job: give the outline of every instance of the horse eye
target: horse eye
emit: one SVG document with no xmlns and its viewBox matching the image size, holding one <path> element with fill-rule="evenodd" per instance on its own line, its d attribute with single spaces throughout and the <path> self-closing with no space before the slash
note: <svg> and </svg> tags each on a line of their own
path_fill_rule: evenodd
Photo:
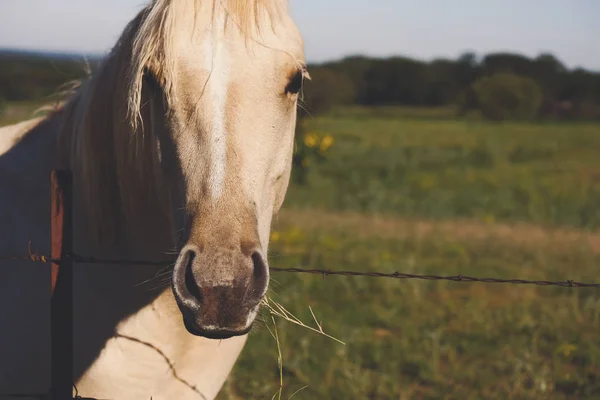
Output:
<svg viewBox="0 0 600 400">
<path fill-rule="evenodd" d="M 156 90 L 160 88 L 160 85 L 154 73 L 148 69 L 144 69 L 143 74 L 143 78 L 146 83 L 152 90 Z"/>
<path fill-rule="evenodd" d="M 302 87 L 303 81 L 303 75 L 302 71 L 297 71 L 291 79 L 286 87 L 286 93 L 295 94 L 299 93 Z"/>
</svg>

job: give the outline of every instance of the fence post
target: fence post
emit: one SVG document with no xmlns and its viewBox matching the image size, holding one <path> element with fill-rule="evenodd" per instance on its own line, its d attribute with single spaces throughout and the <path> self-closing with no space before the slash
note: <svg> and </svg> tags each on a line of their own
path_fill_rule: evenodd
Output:
<svg viewBox="0 0 600 400">
<path fill-rule="evenodd" d="M 58 400 L 73 399 L 73 320 L 73 297 L 72 291 L 73 275 L 73 220 L 72 209 L 73 205 L 72 178 L 71 172 L 67 170 L 54 170 L 51 175 L 51 255 L 52 259 L 61 261 L 52 265 L 51 334 L 51 400 Z"/>
</svg>

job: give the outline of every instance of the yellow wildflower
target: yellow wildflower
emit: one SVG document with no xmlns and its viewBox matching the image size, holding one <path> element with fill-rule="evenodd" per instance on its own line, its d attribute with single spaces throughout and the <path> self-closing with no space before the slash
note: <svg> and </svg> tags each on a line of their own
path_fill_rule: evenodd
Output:
<svg viewBox="0 0 600 400">
<path fill-rule="evenodd" d="M 557 349 L 557 351 L 562 353 L 565 357 L 569 357 L 571 353 L 575 352 L 577 350 L 577 346 L 573 344 L 568 343 L 560 345 Z"/>
<path fill-rule="evenodd" d="M 316 146 L 318 141 L 318 139 L 317 135 L 311 133 L 304 136 L 304 143 L 307 147 L 312 148 Z"/>
<path fill-rule="evenodd" d="M 321 140 L 320 147 L 321 152 L 325 152 L 333 145 L 334 141 L 333 137 L 331 135 L 327 135 Z"/>
<path fill-rule="evenodd" d="M 433 188 L 436 184 L 436 179 L 434 176 L 430 175 L 426 175 L 424 176 L 423 176 L 419 179 L 418 184 L 420 188 L 425 190 Z"/>
<path fill-rule="evenodd" d="M 279 241 L 281 236 L 279 232 L 273 231 L 271 234 L 271 242 L 277 242 Z"/>
<path fill-rule="evenodd" d="M 487 224 L 494 224 L 495 222 L 495 216 L 492 214 L 485 214 L 483 217 L 483 222 Z"/>
</svg>

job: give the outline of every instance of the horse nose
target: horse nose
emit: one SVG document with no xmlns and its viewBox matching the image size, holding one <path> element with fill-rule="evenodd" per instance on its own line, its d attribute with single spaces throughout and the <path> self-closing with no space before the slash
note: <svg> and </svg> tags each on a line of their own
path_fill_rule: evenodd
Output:
<svg viewBox="0 0 600 400">
<path fill-rule="evenodd" d="M 220 251 L 220 249 L 201 249 L 193 245 L 186 245 L 182 251 L 174 267 L 173 284 L 174 292 L 189 331 L 204 336 L 222 337 L 227 335 L 214 332 L 227 332 L 231 333 L 245 330 L 251 326 L 258 306 L 267 289 L 269 276 L 268 266 L 261 251 L 255 250 L 245 254 L 241 251 Z"/>
<path fill-rule="evenodd" d="M 210 266 L 204 265 L 194 265 L 198 263 L 202 264 L 202 259 L 197 260 L 199 251 L 195 246 L 187 246 L 182 251 L 182 253 L 175 266 L 175 271 L 184 273 L 184 297 L 189 298 L 193 302 L 200 304 L 212 292 L 216 290 L 222 292 L 228 287 L 238 286 L 237 283 L 247 283 L 244 294 L 244 298 L 262 298 L 265 293 L 265 286 L 267 286 L 269 277 L 268 267 L 261 250 L 255 250 L 250 253 L 249 260 L 242 260 L 241 266 L 230 265 L 224 265 L 223 268 L 230 268 L 235 271 L 236 267 L 241 267 L 239 273 L 221 273 Z M 251 268 L 251 275 L 248 271 L 244 271 L 246 264 Z M 222 275 L 219 280 L 219 275 Z"/>
<path fill-rule="evenodd" d="M 267 263 L 261 251 L 255 250 L 251 255 L 252 264 L 253 272 L 252 277 L 250 283 L 250 296 L 260 299 L 266 294 L 266 290 L 268 285 L 269 276 L 269 272 Z"/>
</svg>

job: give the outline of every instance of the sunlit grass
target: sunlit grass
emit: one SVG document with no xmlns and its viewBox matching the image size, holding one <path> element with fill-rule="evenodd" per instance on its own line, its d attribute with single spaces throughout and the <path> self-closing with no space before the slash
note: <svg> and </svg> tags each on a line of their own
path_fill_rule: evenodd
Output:
<svg viewBox="0 0 600 400">
<path fill-rule="evenodd" d="M 575 226 L 594 230 L 600 223 L 600 125 L 588 123 L 507 123 L 499 124 L 448 119 L 385 118 L 345 112 L 342 116 L 328 116 L 307 119 L 306 131 L 328 132 L 336 143 L 328 149 L 326 162 L 311 167 L 307 185 L 290 187 L 286 206 L 388 213 L 398 215 L 431 218 L 476 218 L 482 220 L 525 220 L 543 224 Z"/>
<path fill-rule="evenodd" d="M 282 372 L 289 392 L 307 385 L 295 398 L 359 399 L 442 398 L 449 395 L 453 398 L 593 398 L 600 393 L 600 298 L 596 290 L 374 279 L 275 274 L 271 295 L 298 318 L 309 321 L 313 318 L 309 308 L 314 308 L 327 323 L 328 333 L 345 342 L 345 346 L 313 332 L 278 319 L 278 334 L 283 363 Z M 463 274 L 504 278 L 596 280 L 600 249 L 594 247 L 599 238 L 583 232 L 546 230 L 521 244 L 520 239 L 535 227 L 465 224 L 468 232 L 462 232 L 463 224 L 447 222 L 424 229 L 418 223 L 375 216 L 347 215 L 348 223 L 338 225 L 329 214 L 316 211 L 287 211 L 278 219 L 270 262 L 274 266 L 442 274 Z M 260 330 L 252 335 L 232 376 L 228 391 L 248 400 L 269 397 L 278 390 L 279 380 L 277 347 L 266 330 Z M 555 246 L 563 238 L 569 238 L 571 245 Z M 219 398 L 228 399 L 227 391 Z M 512 235 L 498 232 L 512 231 Z"/>
<path fill-rule="evenodd" d="M 0 104 L 0 127 L 16 123 L 43 115 L 44 110 L 42 110 L 43 107 L 54 104 L 49 98 L 48 101 L 34 101 L 12 102 Z"/>
</svg>

